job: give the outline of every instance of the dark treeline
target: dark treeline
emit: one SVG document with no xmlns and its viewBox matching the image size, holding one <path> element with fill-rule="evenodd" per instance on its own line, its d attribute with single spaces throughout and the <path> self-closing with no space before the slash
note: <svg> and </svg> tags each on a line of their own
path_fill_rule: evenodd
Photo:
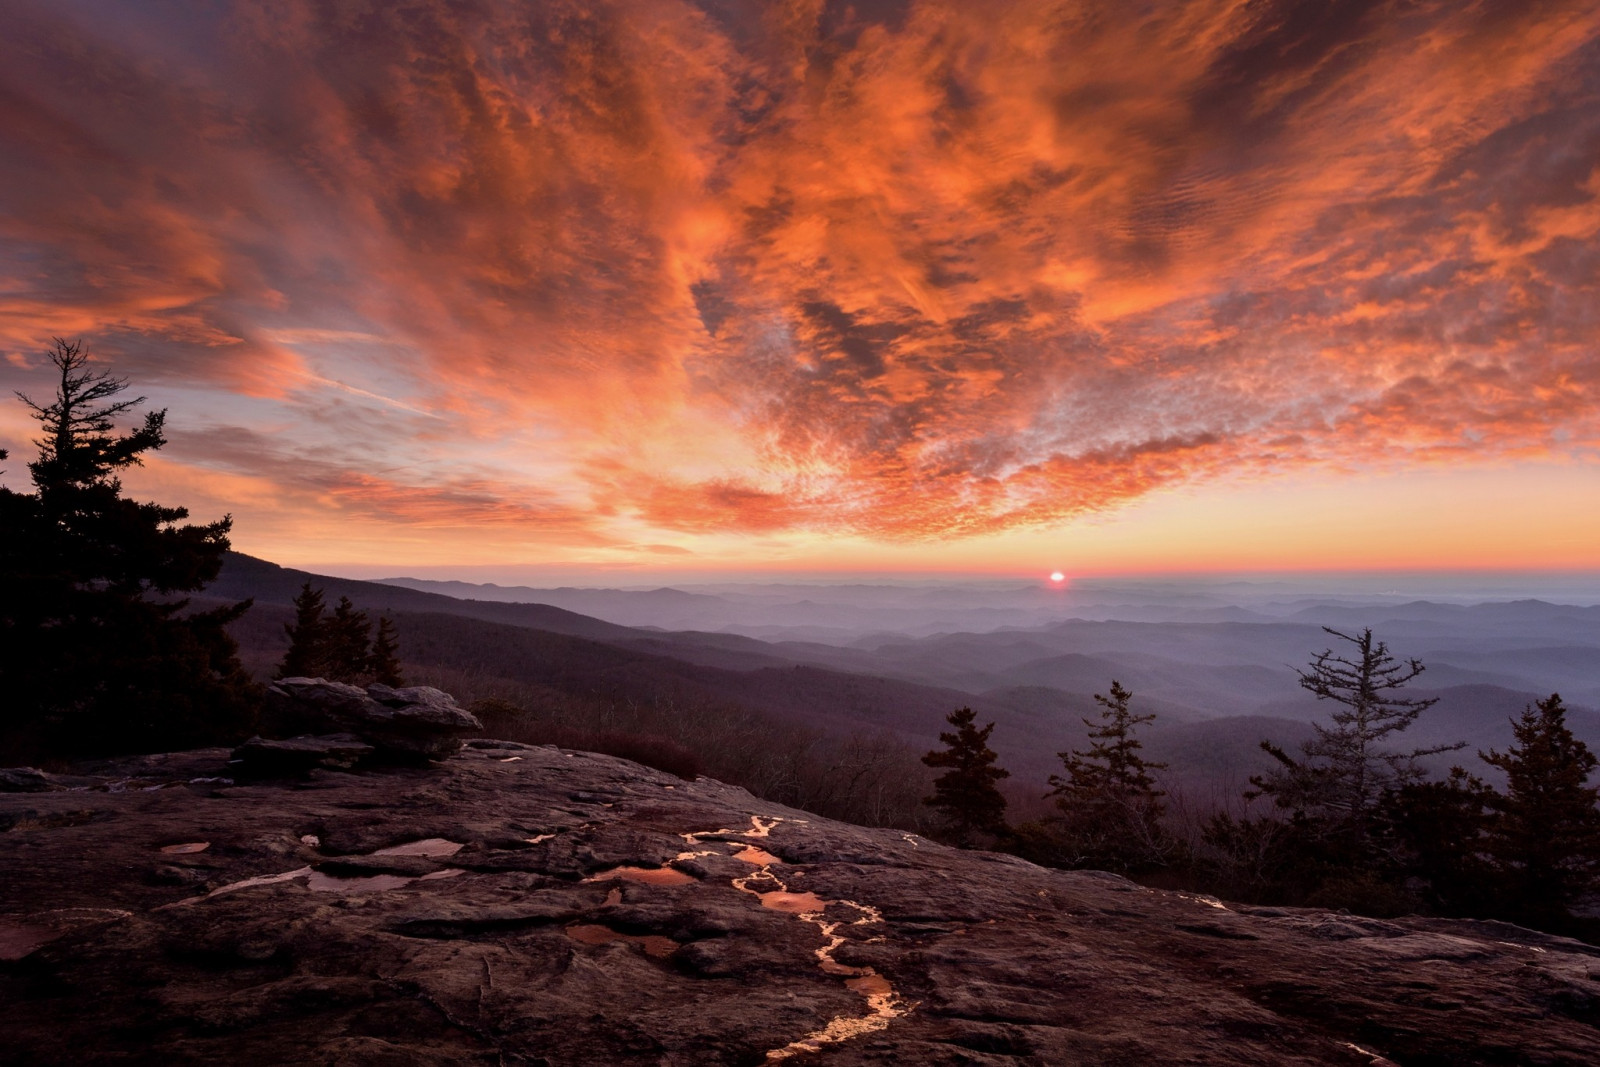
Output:
<svg viewBox="0 0 1600 1067">
<path fill-rule="evenodd" d="M 1254 778 L 1244 799 L 1258 803 L 1249 816 L 1218 810 L 1169 812 L 1157 773 L 1164 767 L 1143 758 L 1136 728 L 1155 717 L 1132 712 L 1132 694 L 1114 680 L 1109 696 L 1095 695 L 1103 714 L 1090 728 L 1088 749 L 1060 753 L 1064 774 L 1050 777 L 1054 813 L 1014 824 L 1004 822 L 1005 801 L 993 783 L 1004 774 L 967 708 L 948 716 L 957 733 L 940 735 L 946 749 L 927 754 L 929 765 L 947 767 L 926 803 L 944 815 L 938 834 L 954 844 L 983 843 L 1052 866 L 1116 871 L 1150 884 L 1200 891 L 1240 902 L 1341 908 L 1376 916 L 1413 913 L 1499 919 L 1594 940 L 1600 921 L 1585 913 L 1600 896 L 1600 788 L 1587 783 L 1597 757 L 1569 731 L 1559 694 L 1535 702 L 1513 723 L 1514 741 L 1505 751 L 1478 752 L 1479 761 L 1504 773 L 1504 788 L 1496 788 L 1459 765 L 1442 780 L 1429 780 L 1418 760 L 1465 747 L 1396 748 L 1392 741 L 1437 701 L 1404 696 L 1403 687 L 1425 669 L 1417 660 L 1398 661 L 1368 629 L 1351 635 L 1329 629 L 1339 645 L 1314 656 L 1300 683 L 1335 709 L 1295 754 L 1263 740 L 1277 766 Z"/>
<path fill-rule="evenodd" d="M 703 774 L 750 790 L 756 796 L 846 821 L 918 831 L 933 829 L 939 819 L 921 802 L 931 784 L 916 747 L 889 731 L 868 729 L 839 733 L 798 725 L 659 676 L 607 678 L 602 672 L 580 679 L 553 679 L 557 684 L 518 678 L 515 650 L 525 644 L 520 634 L 503 634 L 490 624 L 434 630 L 435 617 L 404 618 L 407 633 L 423 650 L 407 669 L 411 680 L 452 692 L 484 722 L 484 736 L 600 752 L 640 762 L 688 778 Z M 465 660 L 439 645 L 470 642 L 486 650 L 478 667 L 442 666 Z M 542 635 L 578 652 L 585 641 Z M 526 673 L 547 678 L 545 670 L 533 669 Z M 508 655 L 498 656 L 497 638 Z"/>
<path fill-rule="evenodd" d="M 377 683 L 392 686 L 403 686 L 395 624 L 389 615 L 379 617 L 375 638 L 368 614 L 357 609 L 348 597 L 341 597 L 331 613 L 325 610 L 324 593 L 307 582 L 294 600 L 295 620 L 283 627 L 290 645 L 276 672 L 277 678 L 318 677 L 348 684 Z"/>
</svg>

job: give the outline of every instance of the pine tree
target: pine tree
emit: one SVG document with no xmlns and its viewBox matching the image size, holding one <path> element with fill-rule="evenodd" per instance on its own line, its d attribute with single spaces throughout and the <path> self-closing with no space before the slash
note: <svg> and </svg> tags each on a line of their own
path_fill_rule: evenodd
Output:
<svg viewBox="0 0 1600 1067">
<path fill-rule="evenodd" d="M 326 675 L 327 646 L 327 620 L 324 615 L 324 598 L 322 590 L 313 588 L 308 580 L 294 600 L 295 620 L 292 624 L 285 624 L 284 630 L 290 641 L 290 646 L 275 674 L 277 678 L 296 677 L 321 677 Z"/>
<path fill-rule="evenodd" d="M 998 781 L 1009 776 L 1009 772 L 996 766 L 997 754 L 986 746 L 995 723 L 975 728 L 975 713 L 968 707 L 950 712 L 946 720 L 956 731 L 940 733 L 940 742 L 947 747 L 942 751 L 931 751 L 920 758 L 927 767 L 948 769 L 935 780 L 933 796 L 924 799 L 924 804 L 942 811 L 946 817 L 956 841 L 964 847 L 969 847 L 980 833 L 997 833 L 1003 831 L 1006 802 L 995 785 Z"/>
<path fill-rule="evenodd" d="M 1421 780 L 1425 774 L 1416 761 L 1424 756 L 1460 749 L 1465 742 L 1400 752 L 1385 748 L 1386 738 L 1409 727 L 1437 698 L 1408 698 L 1396 693 L 1423 672 L 1424 666 L 1416 658 L 1401 662 L 1390 654 L 1385 643 L 1374 639 L 1370 628 L 1354 636 L 1324 626 L 1324 631 L 1356 647 L 1351 657 L 1335 655 L 1331 648 L 1314 656 L 1309 670 L 1299 672 L 1301 686 L 1322 699 L 1342 706 L 1331 714 L 1332 726 L 1313 723 L 1314 737 L 1302 745 L 1302 759 L 1291 758 L 1283 749 L 1264 740 L 1260 746 L 1281 764 L 1275 771 L 1250 779 L 1255 789 L 1248 796 L 1271 795 L 1279 806 L 1299 813 L 1323 827 L 1325 831 L 1363 843 L 1369 838 L 1373 817 L 1384 793 Z"/>
<path fill-rule="evenodd" d="M 1102 708 L 1100 724 L 1084 719 L 1091 742 L 1089 750 L 1058 753 L 1068 777 L 1050 776 L 1051 794 L 1069 802 L 1079 797 L 1095 801 L 1107 797 L 1121 797 L 1149 801 L 1159 815 L 1161 808 L 1158 798 L 1166 794 L 1157 788 L 1149 772 L 1166 768 L 1166 764 L 1147 761 L 1139 755 L 1143 745 L 1134 735 L 1134 728 L 1155 720 L 1155 714 L 1135 715 L 1130 708 L 1131 693 L 1113 679 L 1109 697 L 1096 693 L 1093 698 Z"/>
<path fill-rule="evenodd" d="M 45 405 L 21 396 L 43 428 L 37 460 L 29 465 L 36 494 L 3 493 L 0 529 L 0 688 L 7 692 L 7 717 L 0 721 L 5 746 L 15 753 L 82 754 L 142 751 L 232 739 L 248 728 L 257 699 L 224 628 L 250 607 L 249 602 L 193 613 L 183 594 L 198 591 L 216 577 L 229 543 L 230 518 L 204 525 L 181 525 L 186 509 L 125 499 L 118 473 L 164 445 L 165 411 L 149 412 L 138 429 L 118 435 L 114 423 L 145 399 L 116 400 L 127 382 L 91 368 L 82 346 L 57 339 L 49 357 L 58 372 L 56 398 Z"/>
<path fill-rule="evenodd" d="M 1485 783 L 1456 765 L 1444 780 L 1412 782 L 1386 795 L 1377 829 L 1393 857 L 1397 881 L 1410 885 L 1410 891 L 1432 914 L 1484 918 L 1494 912 L 1491 871 L 1485 855 L 1486 839 L 1495 792 Z"/>
<path fill-rule="evenodd" d="M 368 675 L 371 627 L 367 614 L 356 609 L 348 597 L 341 597 L 328 621 L 325 635 L 326 677 L 331 680 L 353 684 L 365 681 Z"/>
<path fill-rule="evenodd" d="M 369 672 L 377 683 L 394 687 L 405 686 L 400 667 L 395 629 L 391 618 L 386 615 L 379 618 L 375 637 L 369 659 Z"/>
<path fill-rule="evenodd" d="M 1493 750 L 1479 757 L 1507 774 L 1506 791 L 1489 799 L 1495 814 L 1489 829 L 1487 849 L 1500 877 L 1512 915 L 1526 922 L 1557 927 L 1567 921 L 1572 903 L 1600 887 L 1600 788 L 1586 784 L 1598 761 L 1586 744 L 1574 737 L 1565 721 L 1566 710 L 1558 693 L 1529 706 L 1513 725 L 1515 743 L 1504 754 Z"/>
<path fill-rule="evenodd" d="M 1130 708 L 1132 693 L 1113 680 L 1109 695 L 1093 694 L 1102 709 L 1099 723 L 1083 720 L 1089 730 L 1090 748 L 1058 753 L 1067 775 L 1052 775 L 1049 780 L 1062 815 L 1058 860 L 1074 866 L 1091 865 L 1108 869 L 1126 870 L 1158 863 L 1168 848 L 1159 821 L 1165 809 L 1159 798 L 1165 795 L 1149 772 L 1166 768 L 1166 764 L 1148 761 L 1141 756 L 1142 744 L 1135 736 L 1136 727 L 1154 720 L 1154 714 L 1136 715 Z"/>
</svg>

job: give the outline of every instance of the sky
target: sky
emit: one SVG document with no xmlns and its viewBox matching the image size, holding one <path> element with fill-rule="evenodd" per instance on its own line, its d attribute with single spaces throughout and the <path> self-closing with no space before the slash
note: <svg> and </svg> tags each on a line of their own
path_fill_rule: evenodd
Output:
<svg viewBox="0 0 1600 1067">
<path fill-rule="evenodd" d="M 0 389 L 49 396 L 49 341 L 72 338 L 168 415 L 170 444 L 124 480 L 132 493 L 235 519 L 234 547 L 287 565 L 486 576 L 765 573 L 1069 574 L 1419 569 L 1600 570 L 1600 6 L 1590 0 L 1193 0 L 1188 3 L 763 0 L 0 0 Z M 23 489 L 33 428 L 21 403 L 0 404 L 7 484 Z"/>
</svg>

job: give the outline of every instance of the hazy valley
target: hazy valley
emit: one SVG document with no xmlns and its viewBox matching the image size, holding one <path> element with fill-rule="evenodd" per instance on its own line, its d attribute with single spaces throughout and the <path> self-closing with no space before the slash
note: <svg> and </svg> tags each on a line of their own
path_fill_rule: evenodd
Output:
<svg viewBox="0 0 1600 1067">
<path fill-rule="evenodd" d="M 1507 745 L 1511 718 L 1536 699 L 1561 692 L 1575 736 L 1600 744 L 1600 608 L 1528 599 L 1466 603 L 1385 595 L 1313 595 L 1247 583 L 1142 584 L 1064 591 L 1018 582 L 845 585 L 731 585 L 647 590 L 531 589 L 397 579 L 369 582 L 310 575 L 234 553 L 208 596 L 256 599 L 256 607 L 233 627 L 247 665 L 263 678 L 282 657 L 290 602 L 306 580 L 371 612 L 394 613 L 407 666 L 469 700 L 493 695 L 555 709 L 565 699 L 602 711 L 608 703 L 736 710 L 788 729 L 834 737 L 885 731 L 919 753 L 935 745 L 947 711 L 966 705 L 997 725 L 991 742 L 1014 777 L 1005 785 L 1016 801 L 1044 792 L 1046 777 L 1061 768 L 1055 752 L 1082 745 L 1093 696 L 1117 680 L 1133 692 L 1138 710 L 1158 716 L 1141 734 L 1150 758 L 1170 764 L 1164 784 L 1212 802 L 1236 796 L 1267 762 L 1258 742 L 1297 743 L 1327 710 L 1299 686 L 1297 670 L 1331 641 L 1322 628 L 1373 629 L 1399 657 L 1418 657 L 1428 669 L 1410 688 L 1440 700 L 1404 737 L 1408 746 L 1468 742 L 1464 751 L 1432 758 L 1437 770 L 1462 762 L 1482 774 L 1476 750 Z M 738 742 L 709 738 L 689 740 L 708 746 Z M 670 733 L 670 710 L 657 719 Z"/>
</svg>

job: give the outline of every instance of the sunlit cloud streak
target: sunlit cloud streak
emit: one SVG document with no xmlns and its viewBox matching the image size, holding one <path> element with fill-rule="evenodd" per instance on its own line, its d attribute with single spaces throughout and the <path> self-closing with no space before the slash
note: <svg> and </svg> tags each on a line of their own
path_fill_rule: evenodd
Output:
<svg viewBox="0 0 1600 1067">
<path fill-rule="evenodd" d="M 260 447 L 219 456 L 191 447 L 181 462 L 263 476 L 295 501 L 404 527 L 514 525 L 578 545 L 664 533 L 823 531 L 899 541 L 988 533 L 1098 513 L 1170 486 L 1315 467 L 1361 470 L 1591 452 L 1600 436 L 1600 10 L 1591 3 L 1204 2 L 1183 4 L 619 0 L 611 3 L 236 1 L 215 6 L 0 0 L 0 339 L 2 384 L 37 388 L 37 354 L 52 335 L 83 336 L 126 375 L 255 405 Z M 344 426 L 323 418 L 335 394 L 391 414 Z M 374 472 L 378 455 L 412 473 L 394 481 Z"/>
</svg>

